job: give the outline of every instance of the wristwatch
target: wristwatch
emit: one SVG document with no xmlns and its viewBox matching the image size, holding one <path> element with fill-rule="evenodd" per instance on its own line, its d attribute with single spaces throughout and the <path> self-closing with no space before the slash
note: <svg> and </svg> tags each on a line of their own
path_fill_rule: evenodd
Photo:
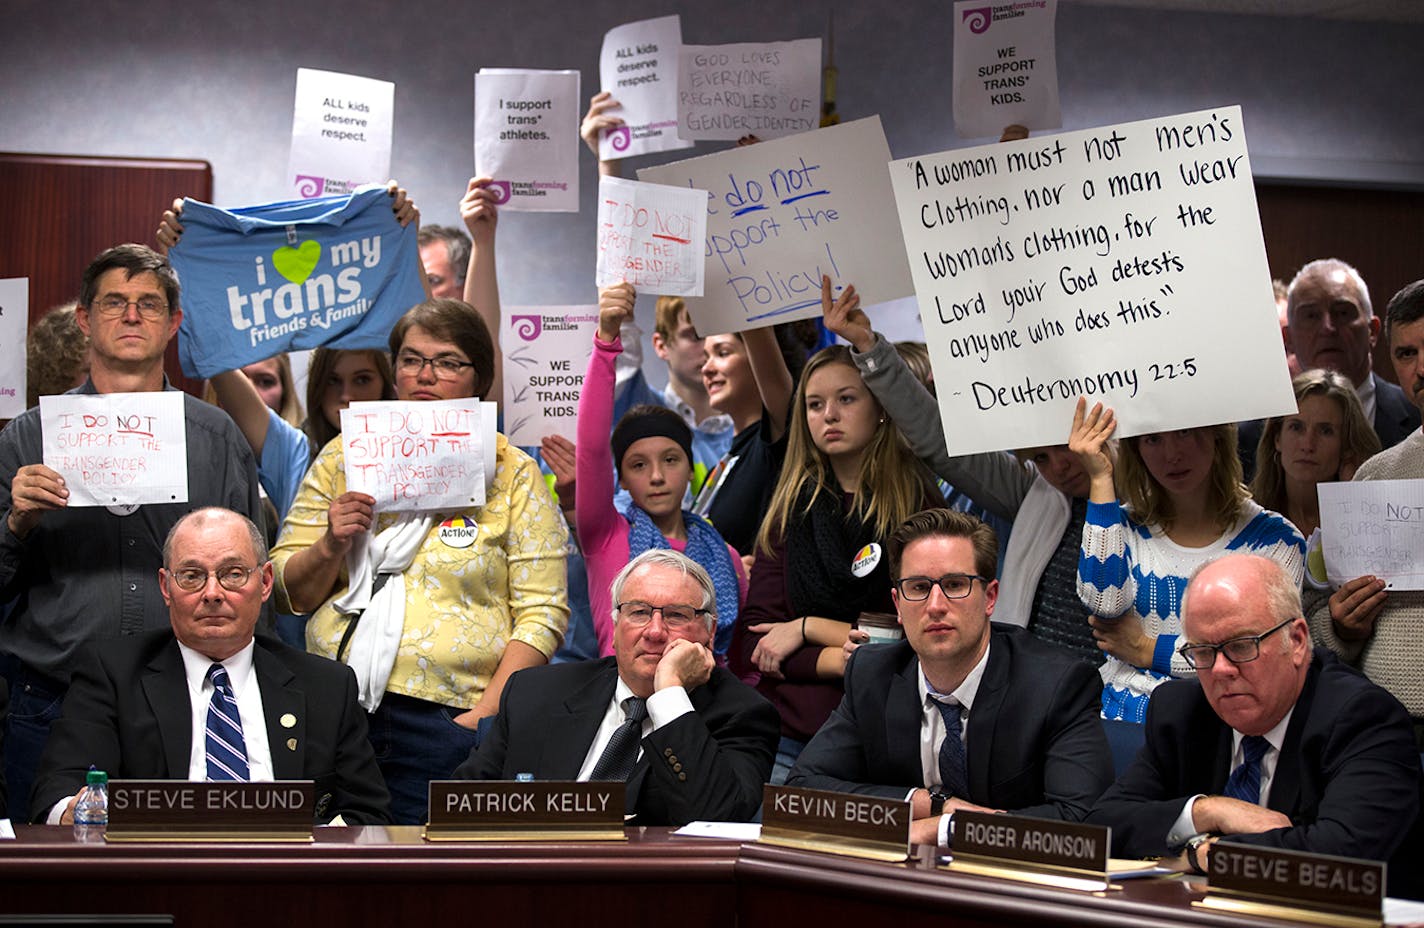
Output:
<svg viewBox="0 0 1424 928">
<path fill-rule="evenodd" d="M 1209 833 L 1199 833 L 1189 838 L 1185 843 L 1183 850 L 1187 863 L 1195 873 L 1203 876 L 1208 875 L 1208 871 L 1201 866 L 1198 855 L 1198 850 L 1216 836 Z"/>
<path fill-rule="evenodd" d="M 932 817 L 941 815 L 946 802 L 950 797 L 940 789 L 936 788 L 929 791 L 930 805 L 930 814 Z"/>
</svg>

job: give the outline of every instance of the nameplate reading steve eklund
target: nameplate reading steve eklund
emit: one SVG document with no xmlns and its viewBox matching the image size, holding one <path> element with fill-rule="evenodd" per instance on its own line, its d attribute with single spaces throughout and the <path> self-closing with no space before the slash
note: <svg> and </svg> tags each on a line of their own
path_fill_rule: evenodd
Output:
<svg viewBox="0 0 1424 928">
<path fill-rule="evenodd" d="M 243 782 L 193 782 L 162 780 L 117 780 L 109 783 L 109 820 L 105 838 L 112 841 L 195 840 L 213 841 L 236 840 L 311 841 L 313 824 L 313 783 L 309 781 Z"/>
<path fill-rule="evenodd" d="M 619 782 L 509 781 L 432 781 L 429 790 L 429 821 L 424 833 L 427 840 L 547 840 L 557 838 L 585 840 L 624 840 L 625 783 Z"/>
</svg>

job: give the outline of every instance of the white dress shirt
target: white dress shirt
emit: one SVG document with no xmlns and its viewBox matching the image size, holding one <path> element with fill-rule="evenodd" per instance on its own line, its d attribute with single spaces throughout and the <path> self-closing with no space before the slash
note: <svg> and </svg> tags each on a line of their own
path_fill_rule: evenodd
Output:
<svg viewBox="0 0 1424 928">
<path fill-rule="evenodd" d="M 965 745 L 967 757 L 969 723 L 975 698 L 987 664 L 990 648 L 986 646 L 984 653 L 959 686 L 950 694 L 941 694 L 933 689 L 917 660 L 918 689 L 921 699 L 920 752 L 925 788 L 932 790 L 942 785 L 939 767 L 939 751 L 947 734 L 945 723 L 936 703 L 947 701 L 951 698 L 961 706 L 961 739 Z M 948 834 L 952 813 L 941 815 L 938 827 L 938 841 L 941 846 L 948 845 Z M 966 796 L 952 797 L 967 802 L 972 801 Z"/>
<path fill-rule="evenodd" d="M 620 676 L 600 726 L 580 768 L 577 780 L 584 783 L 588 780 L 617 728 L 621 726 L 625 720 L 624 702 L 635 695 Z M 653 731 L 665 726 L 686 713 L 694 711 L 686 690 L 679 686 L 669 686 L 652 694 L 645 702 L 648 714 L 643 720 L 640 740 Z M 639 749 L 636 760 L 642 757 L 641 743 Z"/>
<path fill-rule="evenodd" d="M 1277 725 L 1263 735 L 1270 746 L 1262 757 L 1258 805 L 1266 807 L 1284 739 L 1293 711 L 1293 706 Z M 1194 823 L 1193 810 L 1195 803 L 1204 794 L 1199 794 L 1189 798 L 1184 805 L 1183 809 L 1167 836 L 1167 847 L 1179 845 L 1199 832 Z M 1233 730 L 1233 750 L 1228 775 L 1244 762 L 1243 735 Z"/>
</svg>

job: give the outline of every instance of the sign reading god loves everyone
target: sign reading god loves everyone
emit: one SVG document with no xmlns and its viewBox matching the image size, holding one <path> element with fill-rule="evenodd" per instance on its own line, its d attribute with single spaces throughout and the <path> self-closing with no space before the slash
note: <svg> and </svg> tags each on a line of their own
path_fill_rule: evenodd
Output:
<svg viewBox="0 0 1424 928">
<path fill-rule="evenodd" d="M 70 394 L 40 397 L 43 463 L 60 474 L 69 490 L 68 506 L 133 506 L 155 503 L 186 503 L 188 498 L 184 394 L 178 390 L 155 392 L 96 394 Z"/>
<path fill-rule="evenodd" d="M 287 183 L 296 196 L 305 198 L 350 194 L 361 184 L 382 182 L 390 176 L 394 99 L 394 83 L 335 72 L 301 68 L 297 72 L 292 136 Z"/>
<path fill-rule="evenodd" d="M 693 143 L 679 138 L 677 113 L 678 53 L 681 46 L 680 16 L 673 15 L 621 25 L 605 34 L 600 55 L 601 89 L 610 93 L 620 108 L 610 111 L 623 119 L 624 124 L 600 135 L 599 159 L 609 160 L 692 147 Z"/>
<path fill-rule="evenodd" d="M 893 161 L 891 175 L 951 455 L 1066 443 L 1079 395 L 1116 409 L 1119 437 L 1295 412 L 1295 402 L 1281 344 L 1239 106 Z"/>
<path fill-rule="evenodd" d="M 603 287 L 623 282 L 632 283 L 639 292 L 675 296 L 702 296 L 704 289 L 707 191 L 639 182 L 606 176 L 600 179 L 599 193 L 596 286 Z"/>
<path fill-rule="evenodd" d="M 687 299 L 689 314 L 702 335 L 725 333 L 819 316 L 821 275 L 829 275 L 835 290 L 853 283 L 867 305 L 912 295 L 913 289 L 897 223 L 886 165 L 890 152 L 877 116 L 828 128 L 639 171 L 639 180 L 706 190 L 705 297 Z"/>
<path fill-rule="evenodd" d="M 390 329 L 404 312 L 425 298 L 417 267 L 417 229 L 414 223 L 402 229 L 391 211 L 391 198 L 384 187 L 368 186 L 349 196 L 266 204 L 229 211 L 199 201 L 185 200 L 181 218 L 185 231 L 169 257 L 183 284 L 183 315 L 178 353 L 185 373 L 193 377 L 209 377 L 286 351 L 319 347 L 385 350 Z"/>
<path fill-rule="evenodd" d="M 743 43 L 715 46 L 682 46 L 678 87 L 679 137 L 686 139 L 734 140 L 750 134 L 765 140 L 810 131 L 819 126 L 821 39 L 803 39 L 786 42 L 764 43 Z"/>
<path fill-rule="evenodd" d="M 493 460 L 494 448 L 484 446 L 481 400 L 472 398 L 440 401 L 382 401 L 353 403 L 341 412 L 344 465 L 348 491 L 365 493 L 375 498 L 379 512 L 418 512 L 467 509 L 484 505 L 486 482 L 485 460 Z"/>
<path fill-rule="evenodd" d="M 578 407 L 594 333 L 599 318 L 597 305 L 529 307 L 507 307 L 501 344 L 504 351 L 504 393 L 505 435 L 512 444 L 522 447 L 538 446 L 545 436 L 558 435 L 576 441 Z"/>
</svg>

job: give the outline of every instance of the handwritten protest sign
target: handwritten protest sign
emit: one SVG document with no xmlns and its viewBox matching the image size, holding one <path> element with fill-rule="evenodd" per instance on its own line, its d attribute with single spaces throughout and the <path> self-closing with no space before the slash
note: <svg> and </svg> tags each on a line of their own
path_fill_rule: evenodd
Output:
<svg viewBox="0 0 1424 928">
<path fill-rule="evenodd" d="M 385 401 L 353 403 L 341 412 L 345 472 L 348 491 L 367 493 L 375 498 L 378 512 L 420 512 L 467 509 L 485 504 L 486 457 L 493 458 L 493 444 L 485 446 L 482 403 L 474 398 L 442 401 Z"/>
<path fill-rule="evenodd" d="M 25 410 L 27 391 L 26 343 L 28 314 L 28 278 L 0 279 L 0 418 L 13 418 Z"/>
<path fill-rule="evenodd" d="M 600 56 L 601 89 L 610 93 L 620 106 L 614 113 L 624 120 L 624 125 L 601 135 L 599 147 L 599 159 L 609 160 L 692 147 L 693 142 L 679 138 L 677 100 L 679 53 L 681 45 L 680 16 L 673 15 L 621 25 L 605 34 Z"/>
<path fill-rule="evenodd" d="M 303 198 L 352 193 L 362 183 L 384 183 L 390 175 L 394 96 L 394 83 L 334 72 L 301 68 L 297 72 L 292 141 L 289 160 L 288 181 L 297 196 Z"/>
<path fill-rule="evenodd" d="M 1227 108 L 901 160 L 890 168 L 951 454 L 1065 443 L 1074 405 L 1079 394 L 1116 408 L 1120 437 L 1294 412 L 1295 404 L 1281 343 L 1239 107 Z"/>
<path fill-rule="evenodd" d="M 1337 586 L 1361 576 L 1372 575 L 1385 580 L 1387 589 L 1424 590 L 1424 480 L 1381 480 L 1375 481 L 1324 483 L 1317 485 L 1320 508 L 1322 548 L 1329 580 Z"/>
<path fill-rule="evenodd" d="M 821 39 L 804 39 L 786 42 L 733 44 L 714 46 L 681 46 L 677 101 L 680 137 L 686 139 L 735 140 L 751 133 L 764 140 L 810 131 L 820 124 Z"/>
<path fill-rule="evenodd" d="M 1017 124 L 1032 129 L 1056 129 L 1062 126 L 1056 60 L 1055 25 L 1057 0 L 1012 0 L 1002 3 L 986 3 L 981 0 L 963 0 L 954 4 L 953 107 L 956 132 L 963 138 L 999 136 L 1006 125 Z"/>
<path fill-rule="evenodd" d="M 645 183 L 605 176 L 600 178 L 596 283 L 599 288 L 625 281 L 642 291 L 661 295 L 702 296 L 704 287 L 707 210 L 707 191 Z"/>
<path fill-rule="evenodd" d="M 483 69 L 475 75 L 475 152 L 476 174 L 494 178 L 492 187 L 502 208 L 510 210 L 561 212 L 578 212 L 578 180 L 579 72 L 502 69 Z"/>
<path fill-rule="evenodd" d="M 639 171 L 640 180 L 707 190 L 706 295 L 686 301 L 697 330 L 704 335 L 736 331 L 820 315 L 820 276 L 829 274 L 836 289 L 852 282 L 868 304 L 912 295 L 913 290 L 895 213 L 886 164 L 890 152 L 877 116 L 807 133 Z"/>
<path fill-rule="evenodd" d="M 599 319 L 597 305 L 576 306 L 520 307 L 508 309 L 501 341 L 504 351 L 504 424 L 509 442 L 522 447 L 537 446 L 546 435 L 559 435 L 574 442 L 579 401 L 593 338 Z"/>
<path fill-rule="evenodd" d="M 68 506 L 134 506 L 152 503 L 185 503 L 188 497 L 184 394 L 178 391 L 49 396 L 40 398 L 43 463 L 63 476 L 69 491 Z"/>
</svg>

